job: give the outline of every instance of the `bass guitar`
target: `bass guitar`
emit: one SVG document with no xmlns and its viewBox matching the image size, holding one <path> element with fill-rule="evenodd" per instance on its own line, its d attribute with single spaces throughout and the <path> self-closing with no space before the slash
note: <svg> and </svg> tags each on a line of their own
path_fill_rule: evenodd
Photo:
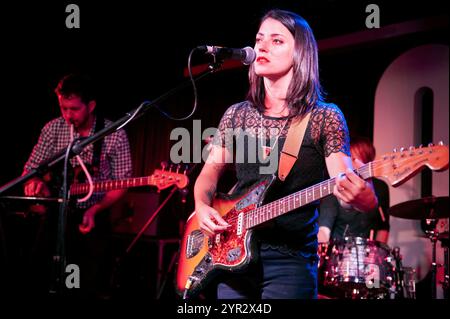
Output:
<svg viewBox="0 0 450 319">
<path fill-rule="evenodd" d="M 143 177 L 137 177 L 124 179 L 103 181 L 93 183 L 93 193 L 101 192 L 105 192 L 113 190 L 145 186 L 156 186 L 160 190 L 167 188 L 174 185 L 181 189 L 186 187 L 189 182 L 188 176 L 170 171 L 156 169 L 152 175 Z M 70 186 L 70 195 L 75 195 L 88 194 L 90 186 L 89 183 L 75 183 Z"/>
</svg>

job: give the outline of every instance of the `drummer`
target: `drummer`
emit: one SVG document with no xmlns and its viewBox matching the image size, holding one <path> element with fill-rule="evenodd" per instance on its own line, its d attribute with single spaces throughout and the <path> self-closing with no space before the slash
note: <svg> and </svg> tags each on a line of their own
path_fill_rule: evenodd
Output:
<svg viewBox="0 0 450 319">
<path fill-rule="evenodd" d="M 387 184 L 380 179 L 372 178 L 379 205 L 376 209 L 370 212 L 360 212 L 352 208 L 348 209 L 344 209 L 338 202 L 335 196 L 329 196 L 322 200 L 320 205 L 319 228 L 318 239 L 319 243 L 326 243 L 333 239 L 342 239 L 346 237 L 360 237 L 378 241 L 387 244 L 389 233 L 389 217 L 388 213 L 389 203 L 389 188 Z M 373 161 L 375 157 L 375 149 L 370 139 L 363 137 L 354 137 L 351 142 L 351 154 L 354 167 L 358 167 L 362 164 L 354 161 L 356 160 L 365 163 Z"/>
</svg>

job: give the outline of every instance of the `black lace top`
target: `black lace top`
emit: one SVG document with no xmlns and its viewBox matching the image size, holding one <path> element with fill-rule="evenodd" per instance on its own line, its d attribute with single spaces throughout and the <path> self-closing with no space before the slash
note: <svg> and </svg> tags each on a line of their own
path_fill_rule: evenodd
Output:
<svg viewBox="0 0 450 319">
<path fill-rule="evenodd" d="M 284 144 L 291 121 L 286 117 L 276 118 L 263 115 L 247 101 L 230 106 L 221 119 L 214 143 L 227 148 L 234 154 L 234 160 L 238 182 L 235 192 L 241 192 L 246 188 L 252 185 L 268 174 L 277 174 L 279 155 Z M 340 109 L 335 104 L 320 104 L 313 109 L 299 153 L 299 158 L 284 182 L 277 182 L 271 188 L 266 198 L 266 203 L 291 194 L 322 181 L 326 175 L 325 158 L 333 153 L 342 152 L 350 156 L 348 130 L 345 119 Z M 262 248 L 269 247 L 275 248 L 291 253 L 300 253 L 306 256 L 316 256 L 317 250 L 317 211 L 318 203 L 314 203 L 278 217 L 255 231 L 262 244 Z"/>
</svg>

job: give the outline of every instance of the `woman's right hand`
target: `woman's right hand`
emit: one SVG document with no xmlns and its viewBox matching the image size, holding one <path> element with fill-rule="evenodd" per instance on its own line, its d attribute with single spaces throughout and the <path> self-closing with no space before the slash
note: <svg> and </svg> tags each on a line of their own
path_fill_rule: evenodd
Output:
<svg viewBox="0 0 450 319">
<path fill-rule="evenodd" d="M 209 236 L 213 236 L 228 229 L 230 226 L 220 215 L 218 211 L 211 207 L 207 205 L 202 203 L 197 205 L 195 210 L 197 219 L 199 224 L 199 226 L 202 232 Z"/>
</svg>

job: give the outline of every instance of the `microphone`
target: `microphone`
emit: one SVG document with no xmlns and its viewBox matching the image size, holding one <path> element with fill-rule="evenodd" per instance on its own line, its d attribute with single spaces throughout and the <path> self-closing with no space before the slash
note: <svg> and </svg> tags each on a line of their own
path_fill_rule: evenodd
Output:
<svg viewBox="0 0 450 319">
<path fill-rule="evenodd" d="M 255 51 L 250 47 L 246 47 L 241 49 L 237 48 L 229 48 L 217 46 L 211 46 L 203 45 L 196 48 L 208 54 L 210 54 L 221 60 L 228 59 L 241 61 L 244 65 L 248 65 L 254 62 L 256 55 Z"/>
</svg>

